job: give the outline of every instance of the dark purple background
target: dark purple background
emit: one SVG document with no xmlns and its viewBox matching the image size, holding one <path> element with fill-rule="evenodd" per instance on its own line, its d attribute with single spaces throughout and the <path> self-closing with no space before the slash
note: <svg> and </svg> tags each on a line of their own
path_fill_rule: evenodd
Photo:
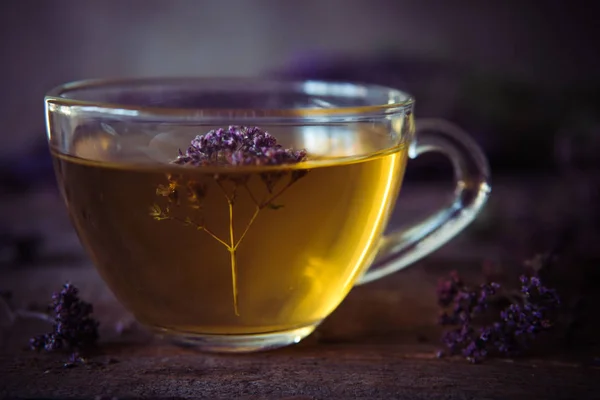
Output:
<svg viewBox="0 0 600 400">
<path fill-rule="evenodd" d="M 487 151 L 495 173 L 551 170 L 568 158 L 593 155 L 598 147 L 600 72 L 595 36 L 597 8 L 595 2 L 537 1 L 512 2 L 444 1 L 305 1 L 298 3 L 262 0 L 251 1 L 188 1 L 166 2 L 157 0 L 117 2 L 61 0 L 46 2 L 31 0 L 11 0 L 0 3 L 0 74 L 5 94 L 0 97 L 3 143 L 0 147 L 0 186 L 23 187 L 33 180 L 51 180 L 48 157 L 44 150 L 43 94 L 50 88 L 66 81 L 86 78 L 163 75 L 198 75 L 211 76 L 275 74 L 281 76 L 373 82 L 396 86 L 417 95 L 417 116 L 445 117 L 465 127 Z"/>
<path fill-rule="evenodd" d="M 274 1 L 185 1 L 169 2 L 154 0 L 117 2 L 60 0 L 49 2 L 30 0 L 10 0 L 0 3 L 0 70 L 4 92 L 0 98 L 3 144 L 0 148 L 3 170 L 44 141 L 42 99 L 45 92 L 58 83 L 82 78 L 149 75 L 254 75 L 274 72 L 288 76 L 369 81 L 399 86 L 417 95 L 417 115 L 447 117 L 466 127 L 487 150 L 497 168 L 547 167 L 552 164 L 554 136 L 571 128 L 573 121 L 588 118 L 593 126 L 598 107 L 599 70 L 596 37 L 596 2 L 538 1 L 511 2 L 443 1 L 305 1 L 298 3 Z M 578 130 L 595 130 L 586 126 Z"/>
</svg>

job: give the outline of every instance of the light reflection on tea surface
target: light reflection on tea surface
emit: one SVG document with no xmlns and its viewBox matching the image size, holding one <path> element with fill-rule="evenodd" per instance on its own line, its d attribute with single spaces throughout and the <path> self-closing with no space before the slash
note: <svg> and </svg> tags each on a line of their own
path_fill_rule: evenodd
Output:
<svg viewBox="0 0 600 400">
<path fill-rule="evenodd" d="M 214 126 L 202 127 L 164 128 L 140 129 L 126 135 L 116 134 L 120 127 L 104 124 L 99 130 L 83 130 L 73 138 L 71 154 L 85 159 L 101 161 L 154 162 L 168 163 L 176 157 L 179 149 L 185 151 L 192 138 L 209 130 L 219 128 Z M 351 127 L 342 125 L 322 126 L 301 126 L 289 127 L 275 126 L 269 127 L 268 132 L 276 137 L 284 147 L 304 148 L 314 157 L 325 157 L 329 158 L 363 156 L 394 146 L 404 140 L 398 133 L 391 134 L 384 127 L 367 124 Z M 395 121 L 394 125 L 396 129 L 399 122 Z M 394 129 L 395 133 L 402 131 Z"/>
</svg>

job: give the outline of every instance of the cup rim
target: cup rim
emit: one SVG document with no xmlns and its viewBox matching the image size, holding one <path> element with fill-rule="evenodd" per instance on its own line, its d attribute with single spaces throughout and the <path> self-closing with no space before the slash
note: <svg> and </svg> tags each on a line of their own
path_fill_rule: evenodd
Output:
<svg viewBox="0 0 600 400">
<path fill-rule="evenodd" d="M 93 107 L 96 112 L 105 112 L 110 114 L 129 111 L 157 117 L 204 117 L 230 115 L 245 115 L 255 118 L 265 117 L 292 118 L 338 116 L 387 115 L 403 111 L 414 104 L 413 96 L 401 90 L 386 86 L 360 82 L 323 80 L 304 80 L 280 78 L 246 77 L 192 77 L 153 77 L 79 80 L 61 84 L 48 91 L 45 97 L 45 103 L 69 107 Z M 262 87 L 283 88 L 292 89 L 308 95 L 322 95 L 326 92 L 349 98 L 361 98 L 374 93 L 387 98 L 387 103 L 377 102 L 368 105 L 348 106 L 262 109 L 264 108 L 185 108 L 123 104 L 116 102 L 107 102 L 65 97 L 66 93 L 73 93 L 79 90 L 89 90 L 113 87 L 122 87 L 140 85 L 183 84 L 211 85 L 216 88 L 223 87 L 235 88 L 235 84 L 242 88 L 252 86 L 257 88 Z"/>
</svg>

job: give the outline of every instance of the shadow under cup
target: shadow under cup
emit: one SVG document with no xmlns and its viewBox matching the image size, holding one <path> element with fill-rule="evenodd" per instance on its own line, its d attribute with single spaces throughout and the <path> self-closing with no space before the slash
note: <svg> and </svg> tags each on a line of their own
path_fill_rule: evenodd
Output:
<svg viewBox="0 0 600 400">
<path fill-rule="evenodd" d="M 427 243 L 427 230 L 437 229 L 447 240 L 457 232 L 443 232 L 443 226 L 459 231 L 468 221 L 466 216 L 436 214 L 440 226 L 423 227 L 412 240 L 404 231 L 390 241 L 381 238 L 399 191 L 415 129 L 412 113 L 413 100 L 406 94 L 389 88 L 342 83 L 272 81 L 245 79 L 144 79 L 123 81 L 85 81 L 53 89 L 46 98 L 48 136 L 58 182 L 80 240 L 111 290 L 141 323 L 180 342 L 191 343 L 206 351 L 243 352 L 284 346 L 301 340 L 332 312 L 359 280 L 367 281 L 401 268 L 420 254 L 412 246 L 418 242 Z M 229 126 L 257 127 L 270 133 L 284 148 L 307 149 L 308 159 L 296 164 L 257 166 L 208 165 L 191 167 L 171 163 L 198 135 Z M 364 274 L 379 253 L 383 261 L 379 268 Z M 482 203 L 462 205 L 462 211 L 481 207 Z M 469 172 L 464 165 L 455 168 Z M 436 247 L 430 242 L 428 253 Z"/>
</svg>

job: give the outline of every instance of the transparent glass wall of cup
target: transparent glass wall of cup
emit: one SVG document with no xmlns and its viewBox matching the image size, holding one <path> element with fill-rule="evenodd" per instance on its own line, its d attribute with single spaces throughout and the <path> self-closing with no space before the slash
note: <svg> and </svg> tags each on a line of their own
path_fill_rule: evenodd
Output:
<svg viewBox="0 0 600 400">
<path fill-rule="evenodd" d="M 310 81 L 300 82 L 246 79 L 139 79 L 115 81 L 88 81 L 72 83 L 53 89 L 46 97 L 47 132 L 59 185 L 79 238 L 110 289 L 142 324 L 178 342 L 191 343 L 206 351 L 245 352 L 279 347 L 299 342 L 338 306 L 353 286 L 373 281 L 403 268 L 442 246 L 475 218 L 490 193 L 488 162 L 477 145 L 455 125 L 439 120 L 414 121 L 412 97 L 396 89 L 359 84 Z M 172 164 L 180 148 L 184 153 L 195 136 L 230 126 L 257 127 L 272 134 L 284 148 L 307 149 L 308 159 L 298 164 L 281 166 L 212 166 L 192 167 Z M 428 152 L 443 152 L 453 163 L 456 180 L 455 200 L 417 225 L 384 236 L 384 230 L 399 192 L 407 160 Z"/>
</svg>

